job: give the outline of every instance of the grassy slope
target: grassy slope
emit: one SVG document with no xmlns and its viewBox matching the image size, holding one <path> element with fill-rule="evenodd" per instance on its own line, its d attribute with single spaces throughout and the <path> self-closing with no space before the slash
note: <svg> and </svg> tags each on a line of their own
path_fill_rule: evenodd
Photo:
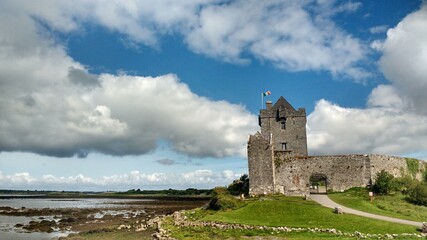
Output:
<svg viewBox="0 0 427 240">
<path fill-rule="evenodd" d="M 332 200 L 344 206 L 363 211 L 376 214 L 398 218 L 422 222 L 427 222 L 427 207 L 414 205 L 409 203 L 404 200 L 404 196 L 400 194 L 397 194 L 393 196 L 376 196 L 372 204 L 369 200 L 368 193 L 367 189 L 351 189 L 343 193 L 334 193 L 328 195 Z"/>
<path fill-rule="evenodd" d="M 312 201 L 305 201 L 298 197 L 281 197 L 271 197 L 267 200 L 261 201 L 253 201 L 246 206 L 233 211 L 219 211 L 211 215 L 204 216 L 202 220 L 210 220 L 231 223 L 239 223 L 255 225 L 280 226 L 297 227 L 303 227 L 334 228 L 346 232 L 353 232 L 358 231 L 364 233 L 412 233 L 417 232 L 416 227 L 377 220 L 361 217 L 349 214 L 338 215 L 333 213 L 331 209 L 323 207 Z"/>
</svg>

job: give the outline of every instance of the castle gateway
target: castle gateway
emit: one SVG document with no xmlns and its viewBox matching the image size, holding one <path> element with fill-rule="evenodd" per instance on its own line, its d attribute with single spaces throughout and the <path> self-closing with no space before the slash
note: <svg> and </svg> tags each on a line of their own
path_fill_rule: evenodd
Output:
<svg viewBox="0 0 427 240">
<path fill-rule="evenodd" d="M 410 173 L 408 169 L 407 159 L 399 157 L 361 154 L 357 155 L 315 156 L 308 156 L 306 130 L 306 113 L 304 108 L 296 109 L 281 96 L 274 105 L 268 101 L 265 109 L 260 109 L 259 120 L 261 131 L 249 137 L 248 144 L 248 158 L 250 195 L 281 193 L 287 195 L 310 195 L 310 190 L 319 189 L 317 185 L 319 180 L 323 181 L 322 187 L 327 188 L 328 191 L 342 191 L 354 187 L 365 187 L 371 184 L 379 172 L 384 170 L 397 177 L 409 174 L 416 178 L 421 179 L 425 167 L 423 162 L 419 161 L 418 173 Z"/>
</svg>

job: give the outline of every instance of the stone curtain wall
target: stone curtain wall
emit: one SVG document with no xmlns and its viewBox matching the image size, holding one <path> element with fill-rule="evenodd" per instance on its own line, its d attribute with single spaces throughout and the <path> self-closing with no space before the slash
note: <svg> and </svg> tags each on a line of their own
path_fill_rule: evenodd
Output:
<svg viewBox="0 0 427 240">
<path fill-rule="evenodd" d="M 395 177 L 400 177 L 404 176 L 408 174 L 408 170 L 406 160 L 405 158 L 391 156 L 377 155 L 369 155 L 371 160 L 371 171 L 373 184 L 375 181 L 375 179 L 378 173 L 384 170 L 391 174 Z"/>
<path fill-rule="evenodd" d="M 250 194 L 279 193 L 298 196 L 309 195 L 310 176 L 320 174 L 326 176 L 327 180 L 327 186 L 329 191 L 342 191 L 354 187 L 365 187 L 373 183 L 378 173 L 383 170 L 387 171 L 396 177 L 400 177 L 412 174 L 408 169 L 407 158 L 379 155 L 348 155 L 326 156 L 289 156 L 286 152 L 278 151 L 274 151 L 273 165 L 270 160 L 271 155 L 265 156 L 262 147 L 259 147 L 256 156 L 252 151 L 249 161 Z M 418 167 L 414 176 L 419 180 L 423 179 L 426 168 L 426 163 L 422 161 L 417 161 Z M 268 147 L 268 143 L 265 141 L 263 146 Z"/>
<path fill-rule="evenodd" d="M 369 184 L 370 179 L 369 158 L 367 155 L 353 155 L 331 156 L 319 156 L 297 157 L 288 157 L 281 152 L 277 151 L 275 154 L 276 179 L 275 183 L 276 191 L 288 195 L 309 195 L 310 177 L 315 174 L 321 174 L 326 176 L 328 190 L 333 191 L 341 191 L 353 187 L 363 187 Z"/>
<path fill-rule="evenodd" d="M 395 177 L 400 177 L 408 175 L 412 176 L 416 179 L 420 181 L 424 179 L 424 175 L 426 170 L 426 162 L 414 159 L 410 159 L 399 157 L 392 156 L 376 155 L 369 155 L 371 162 L 371 168 L 372 180 L 375 181 L 375 178 L 380 171 L 385 170 L 391 174 Z M 407 161 L 415 161 L 417 168 L 413 174 L 409 169 Z"/>
</svg>

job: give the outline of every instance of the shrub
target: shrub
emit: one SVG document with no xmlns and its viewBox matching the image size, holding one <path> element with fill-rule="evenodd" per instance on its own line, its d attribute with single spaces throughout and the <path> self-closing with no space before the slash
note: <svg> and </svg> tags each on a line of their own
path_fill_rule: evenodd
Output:
<svg viewBox="0 0 427 240">
<path fill-rule="evenodd" d="M 404 194 L 408 194 L 408 191 L 414 187 L 419 181 L 416 180 L 411 177 L 412 176 L 407 175 L 403 177 L 395 178 L 396 184 L 397 189 L 403 193 Z"/>
<path fill-rule="evenodd" d="M 236 209 L 242 206 L 243 202 L 238 199 L 230 194 L 226 187 L 217 187 L 213 189 L 213 196 L 208 204 L 208 209 L 215 210 L 219 210 Z"/>
<path fill-rule="evenodd" d="M 228 191 L 229 191 L 231 195 L 239 195 L 244 194 L 246 197 L 249 193 L 249 179 L 247 174 L 245 174 L 241 176 L 239 180 L 232 181 L 234 182 L 228 186 Z"/>
<path fill-rule="evenodd" d="M 416 176 L 417 171 L 418 173 L 419 167 L 419 161 L 415 159 L 410 158 L 406 158 L 406 162 L 407 164 L 408 170 L 412 177 L 415 178 Z"/>
<path fill-rule="evenodd" d="M 376 176 L 375 181 L 373 188 L 374 192 L 381 194 L 389 194 L 392 192 L 397 190 L 399 186 L 393 175 L 383 170 Z"/>
<path fill-rule="evenodd" d="M 421 205 L 427 206 L 427 185 L 426 185 L 423 183 L 418 183 L 410 189 L 408 191 L 408 195 L 407 200 L 413 203 Z"/>
</svg>

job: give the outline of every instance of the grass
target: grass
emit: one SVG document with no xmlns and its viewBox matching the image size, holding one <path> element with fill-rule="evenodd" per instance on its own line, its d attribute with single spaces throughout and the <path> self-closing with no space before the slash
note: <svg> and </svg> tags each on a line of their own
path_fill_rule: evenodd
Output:
<svg viewBox="0 0 427 240">
<path fill-rule="evenodd" d="M 254 199 L 247 201 L 247 205 L 235 210 L 217 211 L 207 211 L 199 209 L 197 210 L 187 211 L 186 216 L 190 219 L 195 220 L 245 224 L 249 225 L 298 227 L 305 228 L 333 228 L 343 232 L 352 233 L 357 231 L 366 234 L 386 234 L 419 233 L 416 227 L 393 223 L 346 214 L 339 215 L 332 212 L 332 210 L 321 206 L 313 201 L 307 201 L 303 200 L 299 197 L 269 196 L 261 199 Z M 172 219 L 170 216 L 164 224 L 163 228 L 168 229 L 172 236 L 177 239 L 247 239 L 253 237 L 253 239 L 345 239 L 355 239 L 353 238 L 326 233 L 304 231 L 302 232 L 272 232 L 272 230 L 246 229 L 241 229 L 223 230 L 207 227 L 177 227 L 172 224 Z M 398 239 L 416 239 L 416 237 L 401 237 Z"/>
<path fill-rule="evenodd" d="M 375 214 L 398 218 L 421 222 L 427 222 L 427 207 L 415 205 L 404 200 L 405 196 L 401 194 L 397 193 L 394 195 L 381 196 L 381 195 L 376 196 L 372 204 L 369 200 L 368 194 L 368 190 L 360 188 L 356 188 L 354 189 L 350 189 L 343 193 L 333 193 L 328 195 L 332 200 L 344 206 L 355 209 Z"/>
<path fill-rule="evenodd" d="M 263 201 L 254 201 L 243 207 L 233 211 L 219 211 L 213 214 L 204 216 L 202 220 L 218 221 L 229 223 L 235 223 L 255 225 L 275 226 L 325 228 L 334 228 L 346 232 L 353 232 L 358 231 L 364 233 L 376 234 L 395 233 L 412 233 L 417 232 L 416 227 L 372 219 L 349 214 L 338 215 L 333 213 L 332 210 L 321 206 L 313 201 L 307 201 L 303 200 L 299 197 L 295 197 L 275 196 Z"/>
<path fill-rule="evenodd" d="M 230 229 L 224 230 L 217 229 L 213 228 L 201 227 L 178 227 L 173 225 L 171 219 L 170 219 L 164 223 L 163 228 L 167 228 L 172 235 L 175 239 L 198 240 L 228 239 L 247 239 L 253 237 L 253 239 L 277 240 L 278 239 L 293 239 L 297 240 L 310 239 L 326 240 L 335 239 L 355 239 L 352 238 L 334 235 L 326 233 L 297 232 L 285 233 L 273 233 L 269 231 L 261 230 Z"/>
</svg>

